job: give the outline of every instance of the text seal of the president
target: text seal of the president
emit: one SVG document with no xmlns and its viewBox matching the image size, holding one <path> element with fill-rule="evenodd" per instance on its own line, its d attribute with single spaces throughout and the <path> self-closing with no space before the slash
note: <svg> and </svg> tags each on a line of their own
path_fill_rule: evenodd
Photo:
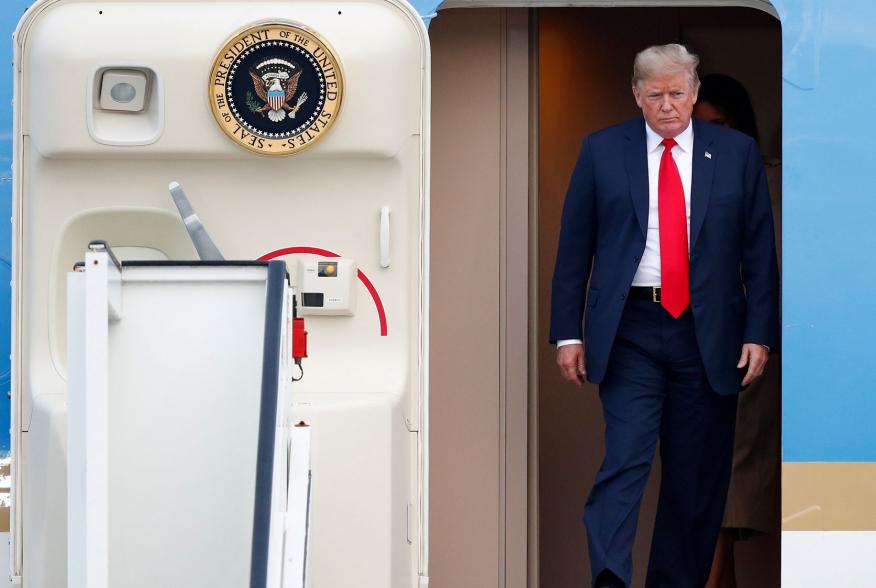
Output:
<svg viewBox="0 0 876 588">
<path fill-rule="evenodd" d="M 234 142 L 251 151 L 268 155 L 291 155 L 311 146 L 327 133 L 337 118 L 343 98 L 343 79 L 339 61 L 330 46 L 315 33 L 300 25 L 289 23 L 270 23 L 251 26 L 232 37 L 219 52 L 211 69 L 209 92 L 212 111 L 221 128 Z"/>
</svg>

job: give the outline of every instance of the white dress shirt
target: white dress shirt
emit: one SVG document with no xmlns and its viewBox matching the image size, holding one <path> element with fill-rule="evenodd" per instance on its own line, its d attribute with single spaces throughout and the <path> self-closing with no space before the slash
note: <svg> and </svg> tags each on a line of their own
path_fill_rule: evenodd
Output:
<svg viewBox="0 0 876 588">
<path fill-rule="evenodd" d="M 659 232 L 658 189 L 660 162 L 665 148 L 662 144 L 663 138 L 655 132 L 646 124 L 646 141 L 648 161 L 649 191 L 649 208 L 646 243 L 644 252 L 631 286 L 661 287 L 660 241 Z M 677 144 L 673 147 L 672 156 L 678 169 L 684 192 L 687 222 L 688 248 L 690 248 L 690 218 L 693 136 L 692 122 L 682 133 L 675 137 Z"/>
<path fill-rule="evenodd" d="M 646 245 L 631 286 L 661 287 L 661 274 L 658 201 L 658 188 L 660 161 L 665 148 L 662 144 L 663 139 L 646 122 L 645 126 L 649 184 L 649 204 Z M 672 155 L 678 169 L 683 188 L 686 208 L 688 239 L 688 246 L 690 250 L 690 215 L 693 141 L 694 142 L 692 121 L 687 128 L 674 138 L 677 144 L 673 147 Z M 557 346 L 583 343 L 578 339 L 558 340 Z"/>
</svg>

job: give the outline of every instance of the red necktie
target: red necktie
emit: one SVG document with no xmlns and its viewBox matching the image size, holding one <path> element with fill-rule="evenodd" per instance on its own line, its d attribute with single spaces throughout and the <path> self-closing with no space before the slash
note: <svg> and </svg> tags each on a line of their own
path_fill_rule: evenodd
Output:
<svg viewBox="0 0 876 588">
<path fill-rule="evenodd" d="M 686 206 L 683 187 L 678 169 L 671 153 L 673 147 L 677 142 L 673 139 L 664 139 L 661 143 L 665 146 L 660 163 L 658 185 L 658 198 L 661 274 L 661 304 L 673 317 L 678 318 L 689 305 L 689 272 Z"/>
</svg>

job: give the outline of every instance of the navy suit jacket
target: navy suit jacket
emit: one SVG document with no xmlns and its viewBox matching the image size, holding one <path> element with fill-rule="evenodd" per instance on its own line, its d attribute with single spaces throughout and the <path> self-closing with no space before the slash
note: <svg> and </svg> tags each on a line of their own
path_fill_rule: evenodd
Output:
<svg viewBox="0 0 876 588">
<path fill-rule="evenodd" d="M 776 348 L 778 335 L 778 274 L 770 200 L 762 161 L 756 141 L 742 133 L 695 119 L 691 189 L 690 234 L 690 297 L 697 341 L 710 385 L 720 394 L 738 393 L 745 370 L 736 369 L 743 343 L 757 343 Z M 645 247 L 649 209 L 649 186 L 644 118 L 598 131 L 585 139 L 570 182 L 563 211 L 560 237 L 552 288 L 550 340 L 584 339 L 589 382 L 602 382 L 627 295 Z"/>
</svg>

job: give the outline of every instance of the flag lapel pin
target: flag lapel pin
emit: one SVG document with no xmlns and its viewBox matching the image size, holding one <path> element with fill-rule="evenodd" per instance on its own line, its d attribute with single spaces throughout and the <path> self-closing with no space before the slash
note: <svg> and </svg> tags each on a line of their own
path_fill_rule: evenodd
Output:
<svg viewBox="0 0 876 588">
<path fill-rule="evenodd" d="M 710 159 L 712 158 L 712 154 L 710 152 L 706 151 L 705 153 L 705 157 L 708 159 Z"/>
</svg>

